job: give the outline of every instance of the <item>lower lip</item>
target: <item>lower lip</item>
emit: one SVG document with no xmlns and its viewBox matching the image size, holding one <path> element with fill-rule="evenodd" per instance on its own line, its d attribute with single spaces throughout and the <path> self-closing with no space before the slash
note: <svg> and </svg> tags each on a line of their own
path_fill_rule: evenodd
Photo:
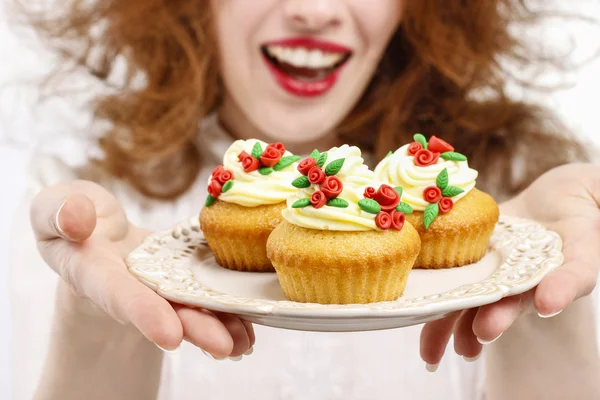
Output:
<svg viewBox="0 0 600 400">
<path fill-rule="evenodd" d="M 338 68 L 324 78 L 318 81 L 305 82 L 294 78 L 286 74 L 274 66 L 266 56 L 263 56 L 265 62 L 276 81 L 283 89 L 290 93 L 300 97 L 315 97 L 326 94 L 336 83 L 343 65 Z"/>
</svg>

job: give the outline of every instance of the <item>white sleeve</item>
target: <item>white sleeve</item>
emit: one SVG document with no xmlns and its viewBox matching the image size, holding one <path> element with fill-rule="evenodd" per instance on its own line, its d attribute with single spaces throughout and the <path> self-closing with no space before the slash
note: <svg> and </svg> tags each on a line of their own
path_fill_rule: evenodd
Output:
<svg viewBox="0 0 600 400">
<path fill-rule="evenodd" d="M 9 283 L 11 302 L 12 326 L 12 400 L 27 400 L 32 398 L 40 378 L 49 343 L 52 317 L 54 310 L 55 287 L 58 277 L 45 263 L 39 255 L 29 219 L 29 207 L 32 199 L 43 187 L 76 177 L 74 171 L 54 157 L 35 155 L 30 170 L 30 184 L 24 199 L 14 216 L 9 246 Z"/>
</svg>

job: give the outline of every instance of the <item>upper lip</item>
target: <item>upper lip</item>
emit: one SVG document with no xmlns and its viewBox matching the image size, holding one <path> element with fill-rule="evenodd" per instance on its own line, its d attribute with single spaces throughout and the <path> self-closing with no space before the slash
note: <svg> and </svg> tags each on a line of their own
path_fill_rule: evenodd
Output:
<svg viewBox="0 0 600 400">
<path fill-rule="evenodd" d="M 301 47 L 311 50 L 315 49 L 327 52 L 338 53 L 352 53 L 352 49 L 343 45 L 310 37 L 298 37 L 294 38 L 291 38 L 267 42 L 262 46 L 272 46 Z"/>
</svg>

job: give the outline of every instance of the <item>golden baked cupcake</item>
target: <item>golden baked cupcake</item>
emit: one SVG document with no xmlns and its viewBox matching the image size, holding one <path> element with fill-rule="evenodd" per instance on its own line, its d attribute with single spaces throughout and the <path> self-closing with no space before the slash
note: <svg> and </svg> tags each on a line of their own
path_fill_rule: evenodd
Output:
<svg viewBox="0 0 600 400">
<path fill-rule="evenodd" d="M 416 134 L 413 142 L 400 148 L 383 159 L 375 169 L 376 179 L 401 187 L 404 191 L 404 200 L 415 212 L 406 217 L 413 224 L 420 234 L 422 246 L 420 255 L 415 265 L 416 268 L 436 269 L 462 266 L 479 261 L 486 253 L 490 237 L 499 218 L 499 208 L 491 196 L 475 188 L 478 172 L 469 167 L 467 157 L 454 151 L 453 147 L 443 140 L 433 136 L 427 141 L 423 135 Z"/>
<path fill-rule="evenodd" d="M 310 158 L 303 160 L 298 167 L 303 175 L 292 182 L 299 190 L 287 200 L 287 206 L 283 212 L 284 221 L 270 235 L 267 245 L 267 253 L 277 272 L 281 286 L 287 298 L 294 301 L 327 304 L 342 304 L 365 303 L 394 300 L 403 294 L 407 279 L 420 250 L 420 241 L 418 233 L 409 223 L 405 223 L 405 215 L 400 209 L 407 206 L 401 201 L 401 192 L 388 185 L 374 184 L 373 174 L 364 163 L 359 148 L 345 145 L 323 153 L 313 152 Z"/>
<path fill-rule="evenodd" d="M 267 144 L 258 140 L 252 139 L 247 141 L 239 140 L 233 143 L 225 153 L 223 163 L 215 168 L 208 180 L 208 195 L 200 216 L 200 225 L 209 246 L 219 264 L 224 267 L 232 270 L 256 272 L 273 272 L 274 270 L 266 254 L 266 244 L 269 234 L 282 220 L 281 212 L 286 207 L 286 198 L 295 193 L 295 188 L 288 183 L 301 174 L 297 170 L 298 161 L 302 158 L 289 153 L 281 143 Z"/>
</svg>

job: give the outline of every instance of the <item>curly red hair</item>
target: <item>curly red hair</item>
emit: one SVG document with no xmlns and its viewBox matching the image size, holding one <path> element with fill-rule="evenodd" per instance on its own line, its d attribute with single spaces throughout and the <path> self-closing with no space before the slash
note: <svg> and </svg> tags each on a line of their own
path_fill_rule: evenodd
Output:
<svg viewBox="0 0 600 400">
<path fill-rule="evenodd" d="M 513 100 L 506 94 L 507 73 L 500 60 L 509 60 L 522 65 L 534 61 L 522 42 L 509 28 L 515 21 L 534 23 L 537 18 L 526 6 L 523 0 L 460 1 L 421 0 L 406 2 L 401 26 L 392 39 L 376 73 L 362 99 L 339 128 L 340 140 L 376 152 L 379 156 L 409 141 L 415 132 L 440 135 L 470 157 L 471 165 L 480 170 L 481 186 L 495 194 L 500 186 L 507 195 L 517 192 L 544 171 L 560 164 L 586 157 L 582 147 L 562 134 L 564 128 L 541 108 Z M 192 2 L 185 0 L 114 0 L 98 1 L 68 0 L 52 7 L 52 13 L 27 11 L 32 23 L 65 60 L 64 64 L 84 69 L 111 89 L 112 93 L 99 95 L 93 105 L 96 117 L 111 123 L 100 140 L 105 157 L 101 165 L 113 175 L 127 180 L 145 194 L 155 197 L 168 198 L 177 196 L 191 185 L 199 169 L 199 156 L 193 144 L 199 122 L 219 105 L 221 87 L 209 2 Z M 120 64 L 125 66 L 125 80 L 117 85 L 111 78 Z M 530 148 L 520 167 L 524 169 L 517 175 L 514 159 Z"/>
</svg>

